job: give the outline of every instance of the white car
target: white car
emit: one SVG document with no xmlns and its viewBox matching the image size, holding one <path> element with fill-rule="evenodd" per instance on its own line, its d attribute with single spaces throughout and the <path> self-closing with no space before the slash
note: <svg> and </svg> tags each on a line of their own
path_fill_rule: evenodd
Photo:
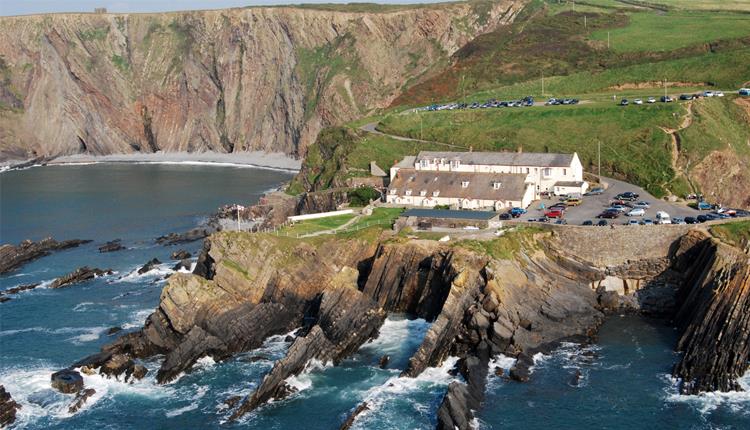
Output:
<svg viewBox="0 0 750 430">
<path fill-rule="evenodd" d="M 715 95 L 716 94 L 712 91 L 704 91 L 703 94 L 704 97 L 714 97 Z"/>
<path fill-rule="evenodd" d="M 656 224 L 672 224 L 670 215 L 667 213 L 663 211 L 658 211 L 656 215 Z"/>
<path fill-rule="evenodd" d="M 649 202 L 643 201 L 639 201 L 632 206 L 635 208 L 639 208 L 646 209 L 650 208 L 650 206 Z"/>
<path fill-rule="evenodd" d="M 626 211 L 627 209 L 627 207 L 620 205 L 612 205 L 609 209 L 617 210 L 620 213 L 622 213 Z"/>
<path fill-rule="evenodd" d="M 645 210 L 642 208 L 635 208 L 631 210 L 625 215 L 630 216 L 644 216 L 645 214 Z"/>
<path fill-rule="evenodd" d="M 640 99 L 635 99 L 633 102 L 633 104 L 638 105 L 642 105 L 643 103 L 644 102 Z"/>
<path fill-rule="evenodd" d="M 721 91 L 716 91 L 714 94 L 715 97 L 724 97 L 724 93 Z"/>
<path fill-rule="evenodd" d="M 656 99 L 654 97 L 650 97 L 647 99 L 647 103 L 652 104 L 652 103 L 656 103 Z"/>
</svg>

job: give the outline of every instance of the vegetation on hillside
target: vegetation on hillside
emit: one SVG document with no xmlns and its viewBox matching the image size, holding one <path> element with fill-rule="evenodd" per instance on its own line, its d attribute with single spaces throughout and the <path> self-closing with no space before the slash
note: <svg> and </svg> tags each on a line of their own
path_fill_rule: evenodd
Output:
<svg viewBox="0 0 750 430">
<path fill-rule="evenodd" d="M 711 234 L 724 242 L 737 247 L 746 248 L 750 245 L 750 221 L 741 221 L 737 222 L 733 222 L 712 226 L 710 229 Z"/>
</svg>

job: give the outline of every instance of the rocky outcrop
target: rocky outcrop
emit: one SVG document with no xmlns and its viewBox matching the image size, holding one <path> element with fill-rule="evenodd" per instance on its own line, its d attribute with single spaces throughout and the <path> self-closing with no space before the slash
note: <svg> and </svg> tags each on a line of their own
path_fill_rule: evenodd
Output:
<svg viewBox="0 0 750 430">
<path fill-rule="evenodd" d="M 353 12 L 343 5 L 340 10 L 288 7 L 259 7 L 152 14 L 56 14 L 0 18 L 0 54 L 5 78 L 0 93 L 14 97 L 0 104 L 0 159 L 48 157 L 77 153 L 99 154 L 168 151 L 201 151 L 236 152 L 257 150 L 302 155 L 306 146 L 313 142 L 323 126 L 342 123 L 388 105 L 399 94 L 405 82 L 429 72 L 474 37 L 512 21 L 525 0 L 499 0 L 483 8 L 464 3 L 397 8 L 373 6 L 373 12 Z"/>
<path fill-rule="evenodd" d="M 83 379 L 79 372 L 69 369 L 65 369 L 60 371 L 56 372 L 51 375 L 51 386 L 61 392 L 67 394 L 79 392 L 83 387 Z"/>
<path fill-rule="evenodd" d="M 22 407 L 18 403 L 13 400 L 11 394 L 6 391 L 3 385 L 0 385 L 0 428 L 6 427 L 14 423 L 16 419 L 16 411 Z"/>
<path fill-rule="evenodd" d="M 80 391 L 76 394 L 76 397 L 69 407 L 68 410 L 69 413 L 73 414 L 77 412 L 85 405 L 86 401 L 96 393 L 96 390 L 92 388 L 88 388 Z"/>
<path fill-rule="evenodd" d="M 49 288 L 54 289 L 66 287 L 79 283 L 85 282 L 100 276 L 109 275 L 113 273 L 111 269 L 107 269 L 89 268 L 88 266 L 84 266 L 68 274 L 54 280 L 49 286 Z"/>
<path fill-rule="evenodd" d="M 356 283 L 324 292 L 320 300 L 316 323 L 304 337 L 298 337 L 290 347 L 285 357 L 275 363 L 271 371 L 266 375 L 258 388 L 234 413 L 231 418 L 236 419 L 249 412 L 271 399 L 280 400 L 293 391 L 287 386 L 286 379 L 303 371 L 308 364 L 314 360 L 324 363 L 330 362 L 335 363 L 356 351 L 361 345 L 376 335 L 385 318 L 386 314 L 375 302 L 356 289 Z"/>
<path fill-rule="evenodd" d="M 191 258 L 191 253 L 185 250 L 180 249 L 182 250 L 175 251 L 171 253 L 170 258 L 173 260 L 185 260 Z"/>
<path fill-rule="evenodd" d="M 38 258 L 49 255 L 54 251 L 77 247 L 83 244 L 91 242 L 90 240 L 68 240 L 59 242 L 50 237 L 37 242 L 26 240 L 16 246 L 8 244 L 0 245 L 0 274 L 14 270 Z"/>
<path fill-rule="evenodd" d="M 114 252 L 122 250 L 127 249 L 122 243 L 121 239 L 117 239 L 107 242 L 98 248 L 99 252 L 102 253 L 110 252 Z"/>
<path fill-rule="evenodd" d="M 747 370 L 750 357 L 750 343 L 747 336 L 750 331 L 750 256 L 742 251 L 719 242 L 715 239 L 707 239 L 695 246 L 686 268 L 687 272 L 686 281 L 680 292 L 680 306 L 674 321 L 682 333 L 676 348 L 684 353 L 673 371 L 673 375 L 680 379 L 680 391 L 684 394 L 694 394 L 707 391 L 719 391 L 742 390 L 737 381 Z"/>
<path fill-rule="evenodd" d="M 137 273 L 140 274 L 144 274 L 150 271 L 155 269 L 157 266 L 161 264 L 161 261 L 156 258 L 153 258 L 147 262 L 141 267 L 138 269 Z"/>
<path fill-rule="evenodd" d="M 26 291 L 32 290 L 40 286 L 40 283 L 33 283 L 35 284 L 22 285 L 15 287 L 10 288 L 2 291 L 0 291 L 0 303 L 5 302 L 11 300 L 11 298 L 6 296 L 17 294 L 21 292 Z"/>
</svg>

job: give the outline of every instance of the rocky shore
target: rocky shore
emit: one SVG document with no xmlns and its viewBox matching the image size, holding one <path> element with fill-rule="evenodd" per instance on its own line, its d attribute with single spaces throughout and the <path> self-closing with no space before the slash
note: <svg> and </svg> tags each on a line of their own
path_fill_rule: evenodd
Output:
<svg viewBox="0 0 750 430">
<path fill-rule="evenodd" d="M 742 334 L 748 331 L 748 254 L 715 241 L 704 232 L 692 231 L 671 244 L 662 257 L 633 258 L 604 268 L 568 253 L 553 233 L 521 229 L 479 247 L 473 242 L 442 243 L 428 240 L 404 240 L 386 231 L 378 240 L 330 238 L 326 240 L 300 240 L 264 234 L 221 232 L 208 236 L 193 274 L 173 274 L 162 292 L 159 306 L 141 330 L 123 335 L 99 353 L 73 364 L 68 370 L 94 372 L 125 380 L 143 376 L 140 360 L 158 355 L 165 356 L 156 377 L 159 383 L 170 382 L 204 356 L 218 361 L 258 347 L 270 336 L 294 331 L 289 349 L 248 397 L 232 401 L 227 414 L 234 420 L 268 402 L 295 394 L 286 380 L 318 362 L 336 364 L 357 351 L 361 345 L 376 336 L 387 314 L 396 311 L 433 322 L 400 377 L 413 379 L 429 367 L 441 365 L 448 357 L 457 357 L 461 380 L 450 384 L 437 411 L 438 429 L 470 429 L 474 411 L 482 407 L 491 358 L 499 354 L 516 358 L 515 365 L 506 372 L 514 381 L 528 381 L 534 353 L 552 351 L 561 341 L 589 342 L 607 313 L 638 312 L 676 317 L 682 336 L 677 348 L 686 354 L 675 370 L 685 393 L 737 389 L 735 379 L 747 369 L 748 350 Z M 364 401 L 342 423 L 343 428 L 352 425 L 368 405 Z M 494 247 L 514 250 L 498 257 Z"/>
<path fill-rule="evenodd" d="M 17 245 L 5 244 L 0 245 L 0 274 L 15 270 L 32 261 L 51 254 L 52 252 L 76 247 L 91 242 L 90 240 L 82 240 L 76 239 L 72 240 L 58 241 L 49 237 L 36 242 L 27 239 Z"/>
</svg>

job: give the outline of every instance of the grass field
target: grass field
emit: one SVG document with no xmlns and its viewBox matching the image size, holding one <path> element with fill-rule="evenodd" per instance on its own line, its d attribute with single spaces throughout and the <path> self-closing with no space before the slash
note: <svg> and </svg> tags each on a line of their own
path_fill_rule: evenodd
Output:
<svg viewBox="0 0 750 430">
<path fill-rule="evenodd" d="M 700 43 L 704 43 L 722 39 L 738 38 L 750 35 L 750 16 L 745 14 L 729 13 L 671 12 L 660 14 L 649 12 L 629 14 L 629 24 L 623 28 L 605 29 L 597 30 L 591 34 L 591 39 L 606 42 L 608 32 L 610 37 L 610 49 L 619 52 L 642 51 L 665 51 L 677 49 Z"/>
<path fill-rule="evenodd" d="M 710 232 L 716 237 L 728 244 L 740 247 L 747 247 L 750 242 L 750 221 L 737 221 L 739 222 L 734 222 L 717 225 L 710 228 Z"/>
<path fill-rule="evenodd" d="M 301 221 L 282 229 L 281 233 L 291 236 L 304 235 L 321 231 L 329 230 L 337 228 L 345 224 L 355 217 L 351 214 L 349 214 L 335 216 Z"/>
<path fill-rule="evenodd" d="M 433 112 L 422 116 L 425 138 L 470 146 L 475 150 L 494 151 L 501 150 L 535 152 L 578 152 L 585 170 L 594 171 L 597 164 L 597 142 L 601 143 L 602 174 L 614 176 L 641 185 L 656 196 L 663 196 L 675 176 L 671 166 L 669 139 L 659 126 L 676 127 L 685 109 L 678 104 L 624 107 L 611 105 L 538 107 L 521 109 L 507 109 L 480 111 Z M 419 134 L 419 120 L 416 114 L 391 115 L 381 123 L 384 131 L 393 134 L 415 137 Z"/>
<path fill-rule="evenodd" d="M 750 11 L 750 3 L 746 0 L 649 0 L 648 3 L 663 5 L 677 9 L 694 10 L 718 10 L 741 11 Z"/>
</svg>

